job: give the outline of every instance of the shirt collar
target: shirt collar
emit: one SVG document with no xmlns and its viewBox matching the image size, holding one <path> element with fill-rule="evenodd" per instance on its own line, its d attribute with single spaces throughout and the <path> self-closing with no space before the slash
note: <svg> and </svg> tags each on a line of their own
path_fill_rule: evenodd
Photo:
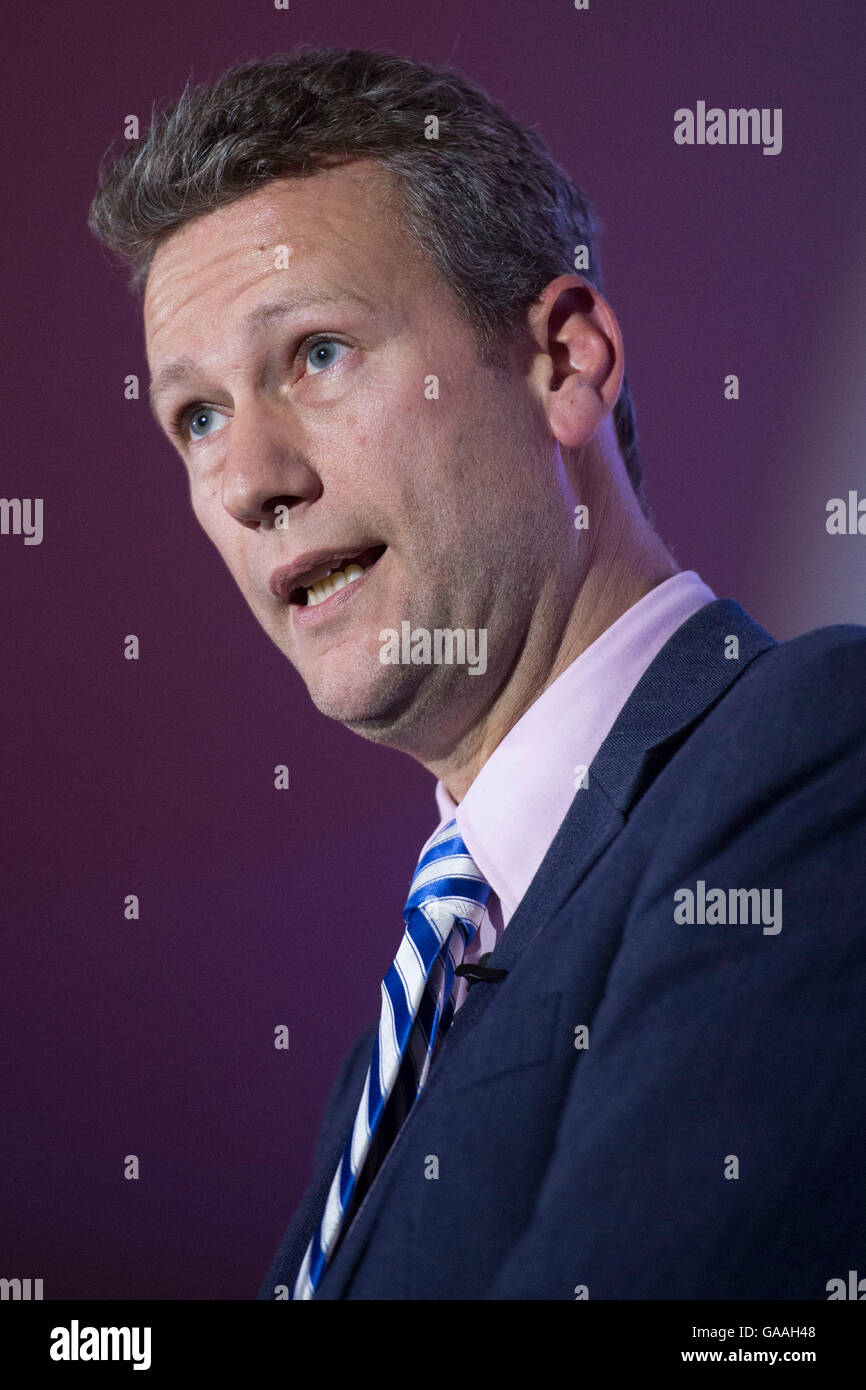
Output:
<svg viewBox="0 0 866 1390">
<path fill-rule="evenodd" d="M 500 901 L 505 924 L 524 895 L 564 819 L 586 767 L 590 765 L 635 686 L 656 655 L 682 623 L 716 597 L 695 571 L 679 572 L 650 591 L 620 616 L 545 689 L 495 748 L 458 805 L 439 779 L 434 792 L 441 819 L 435 832 L 453 818 L 469 852 Z"/>
</svg>

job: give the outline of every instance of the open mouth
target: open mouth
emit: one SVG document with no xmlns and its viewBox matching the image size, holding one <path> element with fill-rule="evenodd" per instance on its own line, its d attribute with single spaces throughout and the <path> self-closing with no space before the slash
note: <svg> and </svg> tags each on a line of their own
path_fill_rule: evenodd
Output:
<svg viewBox="0 0 866 1390">
<path fill-rule="evenodd" d="M 358 553 L 337 558 L 333 564 L 322 567 L 323 573 L 317 576 L 313 584 L 300 584 L 293 589 L 290 596 L 290 603 L 301 606 L 314 606 L 324 601 L 340 589 L 360 578 L 377 562 L 388 546 L 382 544 L 370 547 Z"/>
</svg>

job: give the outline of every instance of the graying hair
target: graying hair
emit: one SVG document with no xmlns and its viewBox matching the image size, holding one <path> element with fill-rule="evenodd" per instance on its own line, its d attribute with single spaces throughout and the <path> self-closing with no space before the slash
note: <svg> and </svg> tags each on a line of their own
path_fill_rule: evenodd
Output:
<svg viewBox="0 0 866 1390">
<path fill-rule="evenodd" d="M 430 66 L 385 53 L 304 45 L 291 53 L 235 65 L 212 85 L 186 86 L 179 100 L 154 118 L 144 141 L 130 143 L 119 158 L 100 171 L 100 185 L 88 214 L 91 231 L 131 267 L 131 288 L 142 297 L 153 256 L 164 238 L 193 219 L 236 200 L 278 177 L 305 177 L 336 163 L 369 156 L 395 175 L 399 203 L 395 209 L 406 235 L 436 265 L 487 361 L 496 362 L 501 343 L 525 326 L 526 311 L 550 280 L 575 270 L 575 247 L 587 246 L 589 268 L 578 273 L 602 291 L 601 267 L 596 243 L 602 226 L 588 198 L 553 159 L 540 137 L 453 68 Z M 633 489 L 646 513 L 632 399 L 625 376 L 612 416 L 620 449 Z M 425 137 L 430 116 L 439 119 L 438 139 Z"/>
</svg>

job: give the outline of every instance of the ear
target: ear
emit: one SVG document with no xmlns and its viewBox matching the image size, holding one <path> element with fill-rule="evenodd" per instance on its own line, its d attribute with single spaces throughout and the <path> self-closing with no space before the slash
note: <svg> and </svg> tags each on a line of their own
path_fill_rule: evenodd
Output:
<svg viewBox="0 0 866 1390">
<path fill-rule="evenodd" d="M 598 290 L 578 275 L 562 275 L 548 284 L 529 311 L 528 324 L 538 349 L 530 370 L 529 381 L 547 416 L 552 433 L 563 446 L 578 447 L 587 444 L 618 399 L 624 372 L 624 360 L 621 335 L 614 313 Z"/>
</svg>

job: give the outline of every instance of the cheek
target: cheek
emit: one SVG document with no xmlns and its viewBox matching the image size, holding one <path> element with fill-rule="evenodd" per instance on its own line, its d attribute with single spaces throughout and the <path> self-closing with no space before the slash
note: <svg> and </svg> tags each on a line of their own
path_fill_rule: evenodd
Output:
<svg viewBox="0 0 866 1390">
<path fill-rule="evenodd" d="M 192 494 L 191 500 L 192 510 L 197 523 L 206 536 L 218 549 L 222 549 L 219 537 L 219 529 L 214 507 L 208 504 L 208 500 Z"/>
<path fill-rule="evenodd" d="M 191 508 L 200 526 L 212 539 L 214 528 L 220 523 L 220 514 L 224 512 L 219 491 L 214 481 L 189 475 L 189 493 Z"/>
<path fill-rule="evenodd" d="M 237 533 L 241 530 L 226 511 L 218 494 L 213 488 L 193 486 L 190 493 L 191 508 L 199 526 L 222 557 L 234 577 L 242 586 L 243 574 L 240 565 L 241 556 L 240 547 L 243 537 Z"/>
</svg>

